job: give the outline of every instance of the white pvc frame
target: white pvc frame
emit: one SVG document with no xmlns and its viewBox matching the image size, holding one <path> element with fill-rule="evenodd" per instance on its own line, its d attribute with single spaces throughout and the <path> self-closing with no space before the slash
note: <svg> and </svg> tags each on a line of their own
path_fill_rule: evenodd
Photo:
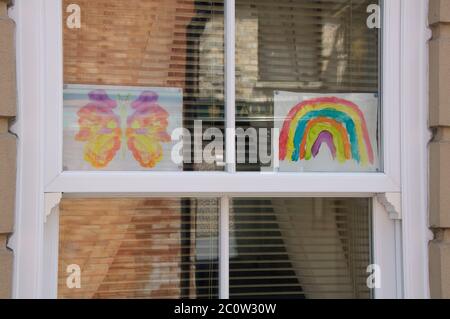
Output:
<svg viewBox="0 0 450 319">
<path fill-rule="evenodd" d="M 56 297 L 55 244 L 47 242 L 51 232 L 57 237 L 55 218 L 46 224 L 46 201 L 62 193 L 130 193 L 141 196 L 221 196 L 222 212 L 226 211 L 229 196 L 264 196 L 281 197 L 304 196 L 339 196 L 374 197 L 378 194 L 392 195 L 383 198 L 401 198 L 401 206 L 397 213 L 397 221 L 393 221 L 385 211 L 390 209 L 374 200 L 373 228 L 374 236 L 374 260 L 385 269 L 382 279 L 382 288 L 376 290 L 376 298 L 429 297 L 428 291 L 426 201 L 427 162 L 426 151 L 428 132 L 426 127 L 427 85 L 427 52 L 426 42 L 428 35 L 426 24 L 428 0 L 386 0 L 384 6 L 383 47 L 383 141 L 384 173 L 302 173 L 236 173 L 233 164 L 224 172 L 62 172 L 62 89 L 63 85 L 62 34 L 62 9 L 60 0 L 16 0 L 11 14 L 17 23 L 17 46 L 19 102 L 18 124 L 14 128 L 19 137 L 19 163 L 16 231 L 11 243 L 16 253 L 14 273 L 14 297 L 21 298 Z M 227 128 L 234 129 L 234 45 L 228 45 L 234 42 L 234 0 L 226 0 L 225 11 L 227 16 L 226 25 L 226 110 Z M 221 298 L 228 298 L 228 258 L 221 258 Z M 227 162 L 234 162 L 234 139 L 226 138 Z M 228 214 L 221 213 L 222 232 L 227 226 Z M 221 240 L 221 251 L 227 251 L 227 233 Z M 52 274 L 48 276 L 48 268 L 53 269 Z"/>
</svg>

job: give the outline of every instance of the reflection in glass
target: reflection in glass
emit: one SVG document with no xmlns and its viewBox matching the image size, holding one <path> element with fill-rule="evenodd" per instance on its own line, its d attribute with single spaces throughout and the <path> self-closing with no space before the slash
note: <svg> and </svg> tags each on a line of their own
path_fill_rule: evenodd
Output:
<svg viewBox="0 0 450 319">
<path fill-rule="evenodd" d="M 59 280 L 58 289 L 58 297 L 63 299 L 72 298 L 90 299 L 95 298 L 142 298 L 151 299 L 174 298 L 218 298 L 218 201 L 214 199 L 183 199 L 107 198 L 63 198 L 60 208 Z M 71 265 L 79 266 L 82 286 L 78 289 L 71 289 L 67 285 L 67 268 Z"/>
<path fill-rule="evenodd" d="M 302 299 L 329 298 L 359 298 L 366 299 L 371 297 L 371 292 L 366 283 L 367 276 L 366 269 L 371 263 L 370 199 L 308 198 L 281 198 L 251 199 L 237 198 L 233 200 L 230 218 L 230 298 L 298 298 Z"/>
</svg>

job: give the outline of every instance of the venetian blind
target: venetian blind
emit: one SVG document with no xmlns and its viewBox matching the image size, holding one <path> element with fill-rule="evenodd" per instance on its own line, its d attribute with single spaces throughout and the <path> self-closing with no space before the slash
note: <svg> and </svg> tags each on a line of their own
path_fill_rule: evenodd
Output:
<svg viewBox="0 0 450 319">
<path fill-rule="evenodd" d="M 367 275 L 366 270 L 371 262 L 370 222 L 369 199 L 329 199 L 315 198 L 293 199 L 234 199 L 230 221 L 230 298 L 368 298 L 372 295 L 366 284 Z"/>
<path fill-rule="evenodd" d="M 248 89 L 258 90 L 265 87 L 279 89 L 297 89 L 326 92 L 378 92 L 378 28 L 370 29 L 367 24 L 368 14 L 367 9 L 370 4 L 377 4 L 377 1 L 365 0 L 284 0 L 277 1 L 264 0 L 236 0 L 237 23 L 237 63 L 238 79 L 241 79 L 237 91 L 243 99 L 255 96 Z"/>
</svg>

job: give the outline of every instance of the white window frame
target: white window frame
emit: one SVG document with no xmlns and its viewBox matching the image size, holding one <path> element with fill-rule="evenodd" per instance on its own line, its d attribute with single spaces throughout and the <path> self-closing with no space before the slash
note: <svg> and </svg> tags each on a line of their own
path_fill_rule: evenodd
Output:
<svg viewBox="0 0 450 319">
<path fill-rule="evenodd" d="M 426 27 L 428 0 L 386 0 L 384 4 L 382 89 L 383 94 L 383 141 L 384 173 L 236 173 L 233 165 L 229 165 L 226 172 L 63 172 L 62 167 L 62 99 L 63 76 L 62 37 L 62 9 L 60 0 L 17 0 L 10 13 L 17 24 L 17 53 L 19 102 L 18 121 L 14 128 L 19 138 L 19 163 L 16 229 L 10 245 L 15 249 L 14 286 L 14 298 L 56 298 L 57 266 L 58 204 L 62 193 L 130 194 L 144 196 L 206 196 L 221 197 L 221 252 L 226 252 L 228 247 L 227 223 L 229 198 L 233 196 L 313 197 L 373 197 L 374 261 L 383 268 L 382 287 L 376 290 L 376 298 L 428 297 L 427 241 L 429 237 L 426 220 L 427 196 L 427 144 L 429 136 L 426 125 L 427 111 L 427 40 L 430 34 Z M 234 0 L 225 0 L 226 21 L 225 25 L 226 43 L 226 113 L 227 127 L 232 132 L 235 124 L 234 59 L 234 35 Z M 228 298 L 228 258 L 221 258 L 220 297 Z M 235 162 L 234 138 L 226 138 L 226 162 Z"/>
</svg>

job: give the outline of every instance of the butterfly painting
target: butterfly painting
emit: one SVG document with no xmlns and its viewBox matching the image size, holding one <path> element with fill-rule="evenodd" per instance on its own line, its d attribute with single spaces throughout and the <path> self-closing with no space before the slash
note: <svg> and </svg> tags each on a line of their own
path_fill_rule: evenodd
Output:
<svg viewBox="0 0 450 319">
<path fill-rule="evenodd" d="M 64 165 L 66 169 L 79 170 L 98 170 L 102 169 L 121 170 L 142 170 L 159 168 L 163 170 L 174 170 L 178 168 L 171 166 L 169 149 L 172 144 L 170 133 L 172 129 L 181 124 L 181 90 L 162 88 L 124 88 L 88 87 L 72 86 L 65 91 L 65 98 L 64 115 L 65 119 L 64 136 Z"/>
</svg>

